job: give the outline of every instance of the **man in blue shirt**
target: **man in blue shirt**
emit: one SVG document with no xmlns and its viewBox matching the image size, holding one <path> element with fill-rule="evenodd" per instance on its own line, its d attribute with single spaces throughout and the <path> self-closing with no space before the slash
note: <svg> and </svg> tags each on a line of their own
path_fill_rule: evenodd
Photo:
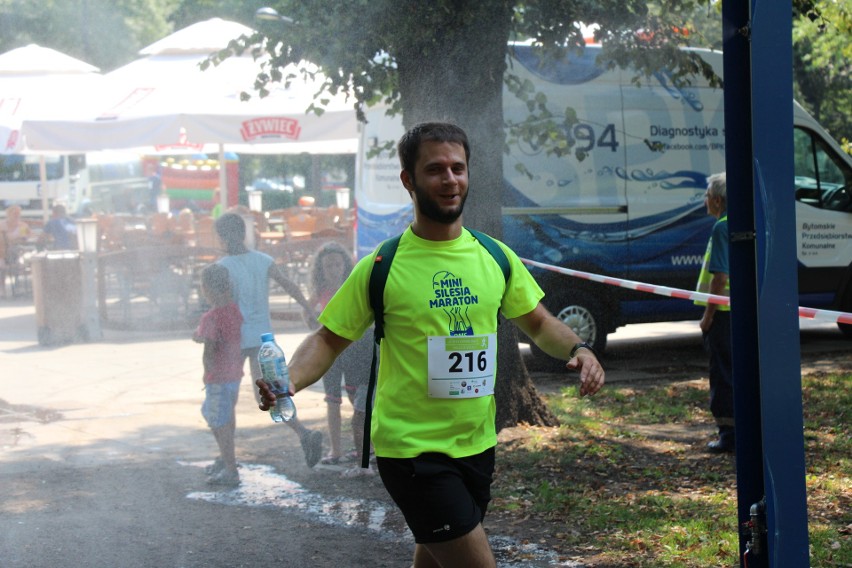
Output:
<svg viewBox="0 0 852 568">
<path fill-rule="evenodd" d="M 62 205 L 55 205 L 52 210 L 51 219 L 45 224 L 39 241 L 41 245 L 45 245 L 54 250 L 73 250 L 77 248 L 76 237 L 76 226 L 72 219 L 67 215 L 66 208 Z"/>
</svg>

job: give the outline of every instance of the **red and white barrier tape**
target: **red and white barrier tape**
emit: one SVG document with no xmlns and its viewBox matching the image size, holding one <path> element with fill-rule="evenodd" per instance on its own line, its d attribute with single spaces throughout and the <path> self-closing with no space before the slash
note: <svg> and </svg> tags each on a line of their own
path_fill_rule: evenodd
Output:
<svg viewBox="0 0 852 568">
<path fill-rule="evenodd" d="M 730 298 L 721 296 L 674 288 L 643 283 L 629 280 L 621 279 L 550 265 L 527 259 L 521 261 L 528 265 L 574 277 L 606 284 L 680 299 L 725 305 L 730 305 Z M 806 318 L 818 321 L 852 324 L 852 313 L 839 312 L 835 311 L 798 307 L 799 318 Z"/>
</svg>

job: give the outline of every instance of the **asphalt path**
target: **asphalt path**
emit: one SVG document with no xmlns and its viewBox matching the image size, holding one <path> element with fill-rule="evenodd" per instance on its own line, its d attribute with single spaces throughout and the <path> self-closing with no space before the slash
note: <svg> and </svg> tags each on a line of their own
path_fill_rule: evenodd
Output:
<svg viewBox="0 0 852 568">
<path fill-rule="evenodd" d="M 0 568 L 82 567 L 239 567 L 276 566 L 409 567 L 413 544 L 402 519 L 388 499 L 377 476 L 344 480 L 339 466 L 306 467 L 296 435 L 256 409 L 249 382 L 244 380 L 238 407 L 237 449 L 242 483 L 236 490 L 218 490 L 205 484 L 203 468 L 216 454 L 216 446 L 201 416 L 201 347 L 188 339 L 188 333 L 154 334 L 106 331 L 101 341 L 45 348 L 37 343 L 33 304 L 18 300 L 1 300 L 0 305 Z M 624 327 L 611 336 L 605 360 L 610 382 L 699 375 L 707 368 L 696 321 Z M 816 364 L 850 348 L 834 325 L 809 323 L 802 330 L 803 363 Z M 522 544 L 491 534 L 502 566 L 562 566 L 545 551 L 525 549 Z M 311 428 L 325 429 L 325 404 L 319 383 L 296 397 L 300 417 Z M 289 354 L 307 333 L 300 323 L 277 322 L 276 337 Z M 553 373 L 533 370 L 534 380 L 554 379 Z"/>
</svg>

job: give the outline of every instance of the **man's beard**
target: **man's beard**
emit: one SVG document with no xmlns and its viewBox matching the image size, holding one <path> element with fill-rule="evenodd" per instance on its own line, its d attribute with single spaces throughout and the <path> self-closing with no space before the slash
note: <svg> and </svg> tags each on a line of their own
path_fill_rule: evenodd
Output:
<svg viewBox="0 0 852 568">
<path fill-rule="evenodd" d="M 466 191 L 460 195 L 460 204 L 456 207 L 450 209 L 441 207 L 436 200 L 428 196 L 426 192 L 417 184 L 416 180 L 412 179 L 412 183 L 417 204 L 420 214 L 433 221 L 445 224 L 450 224 L 456 221 L 462 214 L 468 193 Z"/>
</svg>

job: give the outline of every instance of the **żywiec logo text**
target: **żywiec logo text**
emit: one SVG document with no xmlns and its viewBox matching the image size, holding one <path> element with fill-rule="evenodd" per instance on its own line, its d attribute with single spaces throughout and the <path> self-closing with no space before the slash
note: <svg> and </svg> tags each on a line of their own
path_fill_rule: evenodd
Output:
<svg viewBox="0 0 852 568">
<path fill-rule="evenodd" d="M 297 120 L 289 118 L 279 117 L 262 117 L 243 122 L 240 130 L 243 140 L 250 141 L 260 138 L 275 137 L 281 137 L 293 139 L 298 139 L 300 134 L 301 129 Z"/>
</svg>

